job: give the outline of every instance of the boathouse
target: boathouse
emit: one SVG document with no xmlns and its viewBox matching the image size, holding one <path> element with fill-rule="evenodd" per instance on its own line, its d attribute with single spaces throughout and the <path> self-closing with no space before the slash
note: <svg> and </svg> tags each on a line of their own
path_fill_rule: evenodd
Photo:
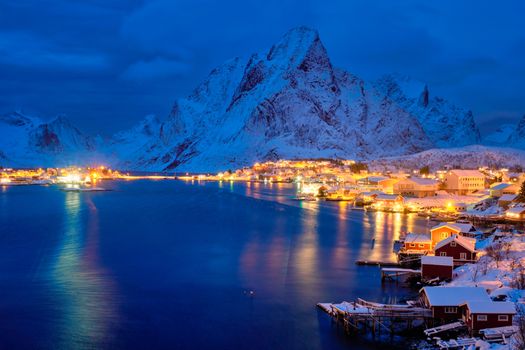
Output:
<svg viewBox="0 0 525 350">
<path fill-rule="evenodd" d="M 509 208 L 505 213 L 506 218 L 510 220 L 524 220 L 525 218 L 525 207 L 519 206 L 514 206 L 516 207 Z"/>
<path fill-rule="evenodd" d="M 428 281 L 437 279 L 442 280 L 448 280 L 452 279 L 453 270 L 454 266 L 454 262 L 452 257 L 444 256 L 421 256 L 421 275 L 423 281 Z"/>
<path fill-rule="evenodd" d="M 470 236 L 475 236 L 476 232 L 476 228 L 470 223 L 442 223 L 436 226 L 435 226 L 430 229 L 432 242 L 433 246 L 434 246 L 439 242 L 452 236 L 453 235 L 461 235 L 469 237 Z"/>
<path fill-rule="evenodd" d="M 462 306 L 464 311 L 463 319 L 471 332 L 476 333 L 481 329 L 511 326 L 513 321 L 513 317 L 516 313 L 515 305 L 511 302 L 478 301 L 469 301 Z"/>
<path fill-rule="evenodd" d="M 446 322 L 453 320 L 458 320 L 462 318 L 463 313 L 460 307 L 468 302 L 480 301 L 487 302 L 491 301 L 485 289 L 481 287 L 424 287 L 419 291 L 421 303 L 432 311 L 432 317 L 436 320 Z"/>
<path fill-rule="evenodd" d="M 391 195 L 382 193 L 377 195 L 374 199 L 373 206 L 377 209 L 385 210 L 402 211 L 403 207 L 404 198 L 400 195 Z"/>
<path fill-rule="evenodd" d="M 453 224 L 443 223 L 433 227 L 430 229 L 432 244 L 433 247 L 439 242 L 443 240 L 448 238 L 454 234 L 459 234 L 462 230 L 457 226 Z"/>
<path fill-rule="evenodd" d="M 497 203 L 499 207 L 500 207 L 506 210 L 507 209 L 508 209 L 510 205 L 517 197 L 517 195 L 513 194 L 505 194 L 500 197 L 499 198 Z"/>
<path fill-rule="evenodd" d="M 436 256 L 447 257 L 452 257 L 456 266 L 476 261 L 476 255 L 477 253 L 475 248 L 476 240 L 471 238 L 456 235 L 452 235 L 452 236 L 442 241 L 437 244 L 434 249 L 434 253 Z"/>
<path fill-rule="evenodd" d="M 403 250 L 406 253 L 423 254 L 427 252 L 432 251 L 432 242 L 430 237 L 428 234 L 418 233 L 408 233 L 404 239 Z"/>
</svg>

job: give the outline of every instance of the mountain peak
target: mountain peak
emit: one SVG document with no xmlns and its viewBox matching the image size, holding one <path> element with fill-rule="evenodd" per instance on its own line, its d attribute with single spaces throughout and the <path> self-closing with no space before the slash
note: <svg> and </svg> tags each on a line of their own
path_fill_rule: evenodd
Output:
<svg viewBox="0 0 525 350">
<path fill-rule="evenodd" d="M 35 119 L 28 116 L 23 112 L 20 110 L 16 110 L 16 111 L 0 115 L 0 121 L 4 121 L 3 122 L 11 125 L 18 126 L 31 125 L 35 123 Z"/>
<path fill-rule="evenodd" d="M 291 66 L 300 64 L 304 56 L 312 46 L 320 45 L 322 46 L 318 32 L 315 30 L 305 26 L 301 26 L 292 29 L 285 34 L 278 43 L 273 46 L 266 55 L 268 61 L 279 61 L 283 60 L 285 64 Z"/>
<path fill-rule="evenodd" d="M 64 114 L 58 114 L 52 121 L 48 123 L 49 125 L 58 126 L 72 126 L 72 124 L 68 117 Z"/>
</svg>

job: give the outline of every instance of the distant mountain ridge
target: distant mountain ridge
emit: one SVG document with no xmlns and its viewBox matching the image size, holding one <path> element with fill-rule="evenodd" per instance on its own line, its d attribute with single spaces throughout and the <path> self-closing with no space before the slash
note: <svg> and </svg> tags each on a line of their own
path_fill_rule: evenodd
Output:
<svg viewBox="0 0 525 350">
<path fill-rule="evenodd" d="M 281 158 L 317 158 L 322 157 L 367 160 L 379 158 L 404 156 L 431 149 L 459 147 L 481 143 L 480 134 L 471 112 L 453 105 L 442 98 L 434 96 L 427 85 L 399 75 L 388 75 L 376 81 L 368 82 L 346 71 L 333 66 L 316 30 L 300 27 L 291 30 L 266 52 L 255 54 L 246 59 L 234 58 L 215 68 L 203 82 L 188 96 L 177 101 L 165 120 L 150 115 L 131 129 L 118 133 L 108 140 L 84 135 L 62 116 L 49 123 L 18 113 L 0 116 L 0 134 L 18 134 L 19 138 L 0 140 L 0 163 L 13 164 L 53 165 L 58 162 L 94 159 L 122 169 L 161 171 L 217 171 L 249 165 L 255 162 Z M 525 144 L 525 119 L 521 126 L 510 134 L 514 145 Z M 41 164 L 43 158 L 49 164 Z"/>
<path fill-rule="evenodd" d="M 21 167 L 42 166 L 81 164 L 102 157 L 96 153 L 95 139 L 85 135 L 74 126 L 70 122 L 65 116 L 58 116 L 49 122 L 44 122 L 39 118 L 27 115 L 20 111 L 0 115 L 0 165 L 17 166 Z"/>
<path fill-rule="evenodd" d="M 426 85 L 391 76 L 386 77 L 376 82 L 367 82 L 346 71 L 334 68 L 317 32 L 307 27 L 299 27 L 290 31 L 266 52 L 255 54 L 246 60 L 235 58 L 213 70 L 205 81 L 195 89 L 191 95 L 176 102 L 170 115 L 161 125 L 158 137 L 152 137 L 129 157 L 120 157 L 123 166 L 141 169 L 206 171 L 230 168 L 270 159 L 304 157 L 328 157 L 362 159 L 409 154 L 432 148 L 459 146 L 480 143 L 479 131 L 471 113 L 431 95 Z"/>
</svg>

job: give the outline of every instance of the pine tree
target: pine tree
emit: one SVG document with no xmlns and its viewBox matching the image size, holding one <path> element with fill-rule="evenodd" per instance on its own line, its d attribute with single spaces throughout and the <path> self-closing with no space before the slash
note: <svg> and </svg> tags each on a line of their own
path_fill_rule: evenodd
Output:
<svg viewBox="0 0 525 350">
<path fill-rule="evenodd" d="M 525 202 L 525 181 L 523 182 L 522 182 L 520 190 L 516 199 L 519 202 Z"/>
</svg>

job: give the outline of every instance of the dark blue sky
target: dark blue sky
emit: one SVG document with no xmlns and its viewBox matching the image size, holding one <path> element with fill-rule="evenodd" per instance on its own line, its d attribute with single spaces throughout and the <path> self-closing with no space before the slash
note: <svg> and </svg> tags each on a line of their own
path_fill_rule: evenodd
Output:
<svg viewBox="0 0 525 350">
<path fill-rule="evenodd" d="M 148 114 L 153 113 L 163 117 L 168 113 L 175 99 L 185 95 L 203 79 L 213 67 L 234 56 L 246 56 L 255 51 L 265 50 L 290 28 L 302 24 L 317 28 L 334 64 L 365 78 L 375 78 L 385 73 L 398 72 L 429 83 L 432 91 L 472 110 L 483 131 L 506 121 L 516 122 L 525 112 L 525 29 L 522 21 L 525 14 L 525 2 L 519 0 L 496 3 L 492 1 L 352 1 L 225 0 L 221 1 L 187 0 L 122 1 L 100 0 L 78 1 L 2 0 L 0 4 L 0 112 L 21 109 L 47 117 L 64 112 L 82 129 L 90 133 L 108 134 L 130 126 Z"/>
</svg>

